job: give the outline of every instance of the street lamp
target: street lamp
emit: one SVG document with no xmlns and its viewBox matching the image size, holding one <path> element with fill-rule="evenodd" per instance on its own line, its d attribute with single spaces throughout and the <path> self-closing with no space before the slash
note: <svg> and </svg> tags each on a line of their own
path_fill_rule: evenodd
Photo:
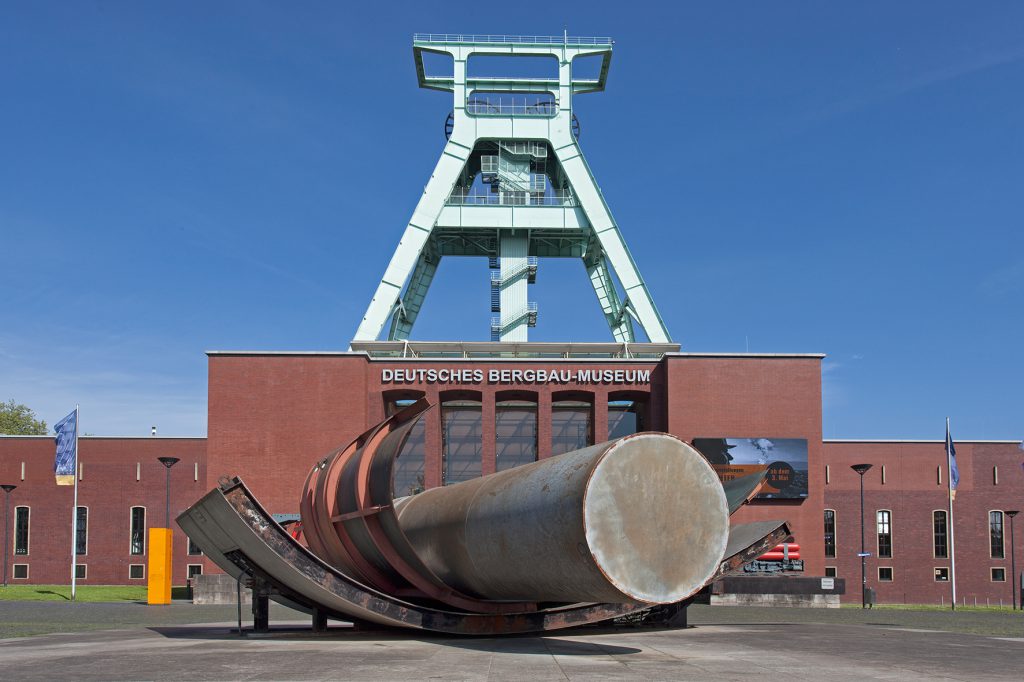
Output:
<svg viewBox="0 0 1024 682">
<path fill-rule="evenodd" d="M 9 550 L 10 546 L 9 541 L 9 500 L 10 494 L 17 486 L 13 484 L 4 484 L 0 486 L 5 492 L 4 538 L 4 545 L 3 549 L 4 557 L 3 580 L 3 586 L 5 589 L 8 585 L 8 572 Z"/>
<path fill-rule="evenodd" d="M 1011 573 L 1012 579 L 1011 584 L 1011 588 L 1013 603 L 1013 609 L 1017 610 L 1017 592 L 1019 580 L 1016 573 L 1015 564 L 1015 545 L 1014 522 L 1014 518 L 1019 512 L 1019 510 L 1009 510 L 1004 513 L 1010 520 L 1011 542 Z M 1023 602 L 1021 607 L 1024 608 Z"/>
<path fill-rule="evenodd" d="M 867 588 L 866 573 L 865 529 L 864 518 L 864 486 L 863 482 L 864 474 L 872 468 L 872 464 L 855 464 L 850 467 L 860 476 L 860 503 L 861 537 L 861 548 L 860 555 L 862 567 L 862 609 L 866 608 L 866 592 Z"/>
<path fill-rule="evenodd" d="M 169 515 L 170 483 L 170 468 L 180 460 L 178 457 L 162 456 L 157 459 L 167 468 L 166 477 L 166 494 L 165 498 L 166 502 L 165 517 L 165 528 L 170 528 Z"/>
</svg>

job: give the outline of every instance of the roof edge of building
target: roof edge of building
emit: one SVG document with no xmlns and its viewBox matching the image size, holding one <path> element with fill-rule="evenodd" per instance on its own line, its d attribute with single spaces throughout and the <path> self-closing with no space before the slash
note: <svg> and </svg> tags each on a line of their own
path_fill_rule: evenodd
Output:
<svg viewBox="0 0 1024 682">
<path fill-rule="evenodd" d="M 847 439 L 825 438 L 822 443 L 889 443 L 918 444 L 945 444 L 945 439 L 877 439 L 857 438 Z M 1012 440 L 994 439 L 960 439 L 958 438 L 953 440 L 956 443 L 975 444 L 1020 444 L 1024 441 L 1020 439 Z"/>
<path fill-rule="evenodd" d="M 209 436 L 165 436 L 159 435 L 155 436 L 147 435 L 142 436 L 120 435 L 80 435 L 78 440 L 170 440 L 206 440 Z M 0 439 L 14 439 L 18 438 L 33 439 L 46 439 L 51 441 L 55 439 L 55 435 L 51 434 L 38 435 L 26 434 L 0 434 Z"/>
</svg>

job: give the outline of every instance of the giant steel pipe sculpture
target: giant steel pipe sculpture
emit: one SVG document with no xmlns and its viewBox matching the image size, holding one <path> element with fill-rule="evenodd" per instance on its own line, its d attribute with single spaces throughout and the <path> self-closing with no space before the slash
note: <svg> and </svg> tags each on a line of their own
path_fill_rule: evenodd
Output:
<svg viewBox="0 0 1024 682">
<path fill-rule="evenodd" d="M 748 476 L 723 486 L 706 460 L 693 448 L 667 433 L 641 433 L 454 485 L 395 500 L 391 491 L 394 463 L 413 425 L 430 404 L 420 400 L 316 463 L 307 478 L 301 502 L 301 533 L 308 549 L 271 519 L 238 479 L 226 481 L 178 518 L 180 526 L 225 572 L 256 577 L 278 601 L 335 617 L 464 634 L 490 634 L 539 631 L 604 620 L 687 599 L 716 577 L 735 570 L 789 535 L 784 522 L 763 522 L 730 528 L 729 515 L 759 491 L 763 475 Z"/>
</svg>

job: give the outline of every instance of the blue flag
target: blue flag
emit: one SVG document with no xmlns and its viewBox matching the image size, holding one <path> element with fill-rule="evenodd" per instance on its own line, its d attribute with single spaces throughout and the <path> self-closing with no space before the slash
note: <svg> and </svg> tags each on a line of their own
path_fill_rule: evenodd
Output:
<svg viewBox="0 0 1024 682">
<path fill-rule="evenodd" d="M 55 440 L 56 444 L 55 471 L 57 485 L 74 485 L 77 466 L 77 409 L 59 421 L 54 427 L 56 434 Z"/>
<path fill-rule="evenodd" d="M 949 483 L 951 494 L 951 498 L 955 499 L 955 495 L 959 482 L 959 472 L 955 457 L 956 457 L 955 448 L 950 432 L 948 420 L 947 420 L 946 443 L 946 448 L 949 470 Z"/>
</svg>

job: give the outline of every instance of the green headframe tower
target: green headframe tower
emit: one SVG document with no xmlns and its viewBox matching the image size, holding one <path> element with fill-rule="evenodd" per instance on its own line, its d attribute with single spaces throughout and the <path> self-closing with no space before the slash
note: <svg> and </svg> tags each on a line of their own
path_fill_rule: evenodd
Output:
<svg viewBox="0 0 1024 682">
<path fill-rule="evenodd" d="M 670 336 L 579 146 L 579 124 L 573 113 L 573 95 L 605 90 L 614 41 L 603 37 L 415 34 L 412 41 L 419 87 L 453 93 L 454 106 L 444 129 L 448 140 L 358 329 L 353 341 L 408 340 L 441 258 L 448 256 L 475 256 L 489 258 L 491 297 L 491 341 L 524 342 L 538 318 L 537 306 L 529 297 L 529 284 L 535 281 L 539 261 L 546 258 L 581 258 L 614 340 L 624 343 L 636 342 L 638 325 L 651 343 L 669 343 Z M 548 57 L 557 62 L 557 78 L 477 77 L 468 71 L 469 59 L 480 55 Z M 424 53 L 451 55 L 454 65 L 452 75 L 437 76 L 426 73 Z M 572 73 L 577 60 L 586 56 L 601 62 L 597 78 L 578 78 Z"/>
</svg>

